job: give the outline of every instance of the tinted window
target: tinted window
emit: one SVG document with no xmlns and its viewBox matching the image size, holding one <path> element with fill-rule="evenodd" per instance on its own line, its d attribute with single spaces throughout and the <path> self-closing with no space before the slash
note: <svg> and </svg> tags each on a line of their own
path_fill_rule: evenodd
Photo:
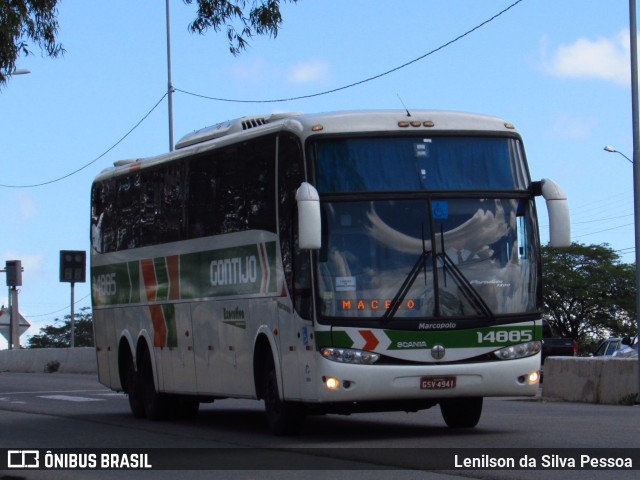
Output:
<svg viewBox="0 0 640 480">
<path fill-rule="evenodd" d="M 319 192 L 347 192 L 397 190 L 507 190 L 525 189 L 527 176 L 520 144 L 517 140 L 508 138 L 472 137 L 436 137 L 371 138 L 330 139 L 317 141 L 314 145 L 316 183 Z"/>
<path fill-rule="evenodd" d="M 275 198 L 275 137 L 268 137 L 201 154 L 193 159 L 180 160 L 132 172 L 94 185 L 92 196 L 92 244 L 95 251 L 104 252 L 122 250 L 218 234 L 229 233 L 252 229 L 276 231 Z"/>
<path fill-rule="evenodd" d="M 280 240 L 285 278 L 294 303 L 294 307 L 303 318 L 311 318 L 312 299 L 310 258 L 308 251 L 301 251 L 297 246 L 297 211 L 295 197 L 297 189 L 304 180 L 304 172 L 302 152 L 299 142 L 295 137 L 281 136 L 279 142 L 279 157 L 278 161 L 279 175 L 279 226 Z"/>
</svg>

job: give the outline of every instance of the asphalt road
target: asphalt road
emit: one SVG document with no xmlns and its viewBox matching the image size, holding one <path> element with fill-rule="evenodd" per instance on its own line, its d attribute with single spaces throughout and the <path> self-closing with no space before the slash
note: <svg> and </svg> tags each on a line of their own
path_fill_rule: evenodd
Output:
<svg viewBox="0 0 640 480">
<path fill-rule="evenodd" d="M 165 448 L 167 462 L 175 452 L 192 453 L 188 449 L 202 449 L 209 462 L 230 460 L 230 470 L 212 472 L 190 471 L 188 478 L 238 479 L 243 478 L 313 479 L 342 478 L 346 471 L 349 478 L 384 479 L 464 478 L 509 479 L 617 479 L 636 478 L 639 470 L 519 470 L 479 470 L 465 469 L 424 471 L 424 458 L 431 460 L 459 449 L 481 449 L 501 459 L 508 452 L 525 453 L 544 448 L 546 453 L 558 452 L 563 459 L 569 447 L 573 453 L 589 452 L 593 449 L 640 449 L 640 407 L 553 402 L 538 399 L 485 399 L 483 415 L 478 426 L 470 430 L 451 430 L 446 427 L 437 408 L 415 413 L 385 413 L 314 417 L 308 418 L 300 436 L 275 438 L 267 431 L 262 402 L 246 400 L 224 400 L 202 406 L 197 419 L 154 422 L 131 417 L 126 396 L 106 389 L 91 375 L 0 373 L 0 448 L 11 449 L 127 449 Z M 11 470 L 0 473 L 0 480 L 8 476 L 31 479 L 80 478 L 176 478 L 176 472 L 164 470 L 142 471 L 42 471 Z"/>
</svg>

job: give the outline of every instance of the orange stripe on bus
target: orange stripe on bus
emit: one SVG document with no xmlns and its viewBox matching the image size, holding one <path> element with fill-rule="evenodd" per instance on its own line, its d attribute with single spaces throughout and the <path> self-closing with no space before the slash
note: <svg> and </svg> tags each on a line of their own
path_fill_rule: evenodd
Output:
<svg viewBox="0 0 640 480">
<path fill-rule="evenodd" d="M 153 341 L 154 347 L 164 347 L 167 339 L 167 330 L 164 318 L 164 313 L 161 305 L 148 305 L 153 326 Z M 153 259 L 146 259 L 140 261 L 141 265 L 147 299 L 148 303 L 156 300 L 158 288 Z"/>
<path fill-rule="evenodd" d="M 169 282 L 169 300 L 180 300 L 180 279 L 179 256 L 177 255 L 166 257 L 166 263 L 168 272 Z"/>
<path fill-rule="evenodd" d="M 149 305 L 149 308 L 154 329 L 154 337 L 153 339 L 154 347 L 163 347 L 166 345 L 167 333 L 167 329 L 165 323 L 163 310 L 161 305 Z"/>
<path fill-rule="evenodd" d="M 141 265 L 147 300 L 151 302 L 156 300 L 157 290 L 157 282 L 155 272 L 154 263 L 152 259 L 141 260 Z"/>
</svg>

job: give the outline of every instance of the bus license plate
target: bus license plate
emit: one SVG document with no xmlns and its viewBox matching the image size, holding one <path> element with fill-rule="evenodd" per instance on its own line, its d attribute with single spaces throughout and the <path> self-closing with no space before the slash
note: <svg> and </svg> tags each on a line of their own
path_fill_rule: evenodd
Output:
<svg viewBox="0 0 640 480">
<path fill-rule="evenodd" d="M 421 377 L 421 389 L 437 390 L 442 389 L 451 389 L 456 387 L 456 376 L 448 376 L 444 377 Z"/>
</svg>

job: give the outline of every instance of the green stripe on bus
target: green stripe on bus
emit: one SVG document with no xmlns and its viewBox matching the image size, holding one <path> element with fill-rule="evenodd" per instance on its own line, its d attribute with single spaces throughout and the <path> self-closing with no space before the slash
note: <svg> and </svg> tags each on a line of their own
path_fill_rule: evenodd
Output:
<svg viewBox="0 0 640 480">
<path fill-rule="evenodd" d="M 154 263 L 157 287 L 156 298 L 157 301 L 166 300 L 168 297 L 169 286 L 168 283 L 169 281 L 165 257 L 154 258 Z"/>
<path fill-rule="evenodd" d="M 175 304 L 164 304 L 162 306 L 164 319 L 167 331 L 166 347 L 178 347 L 176 321 L 175 308 Z"/>
<path fill-rule="evenodd" d="M 542 326 L 527 324 L 519 326 L 512 325 L 508 326 L 495 326 L 475 329 L 435 331 L 383 330 L 390 341 L 388 350 L 430 349 L 437 344 L 442 345 L 447 348 L 467 348 L 490 347 L 499 348 L 535 340 L 540 340 Z M 316 344 L 319 349 L 323 347 L 351 348 L 356 342 L 351 338 L 350 333 L 356 336 L 357 340 L 361 341 L 361 334 L 355 331 L 334 330 L 333 332 L 327 331 L 316 332 Z M 382 332 L 375 329 L 371 330 L 380 341 Z"/>
<path fill-rule="evenodd" d="M 92 268 L 91 272 L 92 292 L 92 296 L 94 305 L 106 306 L 109 305 L 128 304 L 130 301 L 130 294 L 132 287 L 129 275 L 128 267 L 126 263 L 112 265 Z"/>
<path fill-rule="evenodd" d="M 224 296 L 277 294 L 276 241 L 180 255 L 179 260 L 179 286 L 181 299 L 192 299 Z M 93 303 L 97 306 L 109 306 L 141 303 L 142 299 L 141 291 L 144 287 L 141 280 L 140 261 L 131 262 L 92 267 L 91 274 Z M 166 257 L 152 258 L 156 280 L 156 300 L 161 301 L 169 300 L 170 280 Z"/>
<path fill-rule="evenodd" d="M 129 303 L 140 303 L 140 265 L 138 261 L 127 262 L 128 273 L 130 281 L 130 288 Z"/>
<path fill-rule="evenodd" d="M 535 340 L 533 324 L 518 326 L 498 326 L 464 330 L 438 331 L 410 331 L 384 330 L 391 343 L 388 350 L 401 350 L 430 348 L 437 344 L 442 345 L 447 348 L 501 347 L 523 343 Z"/>
<path fill-rule="evenodd" d="M 257 244 L 187 254 L 180 257 L 181 284 L 181 298 L 186 299 L 226 296 L 276 293 L 276 267 L 275 242 L 266 242 L 265 247 L 266 258 L 263 258 Z M 266 261 L 266 269 L 262 267 Z"/>
<path fill-rule="evenodd" d="M 333 332 L 329 331 L 318 331 L 315 333 L 316 341 L 316 345 L 318 349 L 325 347 L 350 348 L 354 345 L 354 342 L 346 331 L 334 330 Z"/>
</svg>

